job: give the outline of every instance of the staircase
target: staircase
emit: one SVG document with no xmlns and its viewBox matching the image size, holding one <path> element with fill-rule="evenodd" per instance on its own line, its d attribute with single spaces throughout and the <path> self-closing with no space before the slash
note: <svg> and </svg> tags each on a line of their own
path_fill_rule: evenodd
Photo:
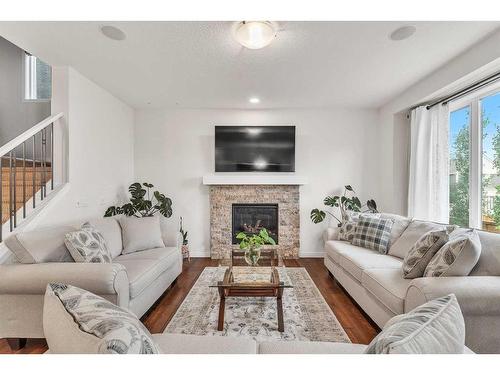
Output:
<svg viewBox="0 0 500 375">
<path fill-rule="evenodd" d="M 0 229 L 0 243 L 7 234 L 14 231 L 24 220 L 35 215 L 45 199 L 54 189 L 54 182 L 53 173 L 55 165 L 54 154 L 54 126 L 63 115 L 59 113 L 40 122 L 0 148 L 0 194 L 1 198 L 0 213 L 1 222 Z"/>
<path fill-rule="evenodd" d="M 42 198 L 46 193 L 42 194 L 42 190 L 48 181 L 52 180 L 52 169 L 49 161 L 44 173 L 42 169 L 41 163 L 36 163 L 34 168 L 32 161 L 26 161 L 26 168 L 22 166 L 23 161 L 16 160 L 17 167 L 12 168 L 12 177 L 10 166 L 5 166 L 5 159 L 1 169 L 1 177 L 2 185 L 1 190 L 2 194 L 1 211 L 2 213 L 1 224 L 8 222 L 10 218 L 9 212 L 16 211 L 23 209 L 23 218 L 26 218 L 26 204 L 30 204 L 33 207 L 32 197 L 37 194 Z M 10 199 L 10 195 L 14 194 L 14 190 L 10 191 L 11 183 L 15 188 L 15 196 Z M 16 204 L 11 204 L 11 201 Z"/>
</svg>

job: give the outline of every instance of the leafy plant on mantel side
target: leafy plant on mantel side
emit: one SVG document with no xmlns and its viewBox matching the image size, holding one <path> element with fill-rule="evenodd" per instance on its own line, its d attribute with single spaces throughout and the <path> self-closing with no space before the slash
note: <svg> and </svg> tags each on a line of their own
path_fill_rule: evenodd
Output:
<svg viewBox="0 0 500 375">
<path fill-rule="evenodd" d="M 129 186 L 128 190 L 131 195 L 130 202 L 120 206 L 110 206 L 105 212 L 104 217 L 110 217 L 116 215 L 123 214 L 127 216 L 144 217 L 150 217 L 158 213 L 167 218 L 172 217 L 172 200 L 156 190 L 151 195 L 151 190 L 155 185 L 148 183 L 140 183 L 136 182 Z"/>
<path fill-rule="evenodd" d="M 356 194 L 351 185 L 346 185 L 344 188 L 344 192 L 342 196 L 327 196 L 323 202 L 326 207 L 339 208 L 340 212 L 340 218 L 335 214 L 329 211 L 324 211 L 317 208 L 313 209 L 310 214 L 310 217 L 314 224 L 320 223 L 325 219 L 327 214 L 337 220 L 339 227 L 347 218 L 347 211 L 361 212 L 364 208 L 364 212 L 378 212 L 376 202 L 372 199 L 368 200 L 365 205 L 362 205 L 360 199 L 354 194 Z"/>
</svg>

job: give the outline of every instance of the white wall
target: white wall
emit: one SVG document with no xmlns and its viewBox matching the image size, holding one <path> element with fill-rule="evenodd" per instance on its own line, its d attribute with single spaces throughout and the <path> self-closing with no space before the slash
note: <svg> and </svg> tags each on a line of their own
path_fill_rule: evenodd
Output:
<svg viewBox="0 0 500 375">
<path fill-rule="evenodd" d="M 62 223 L 78 223 L 89 218 L 103 215 L 106 208 L 120 199 L 125 193 L 134 176 L 133 139 L 134 113 L 133 109 L 73 69 L 65 67 L 57 67 L 53 69 L 54 90 L 53 105 L 53 113 L 64 112 L 65 117 L 57 126 L 61 138 L 67 140 L 67 149 L 59 153 L 68 155 L 68 163 L 61 178 L 69 182 L 68 188 L 58 196 L 30 223 L 29 228 L 50 226 Z"/>
<path fill-rule="evenodd" d="M 389 211 L 402 214 L 407 214 L 408 167 L 409 141 L 409 122 L 405 116 L 408 108 L 433 98 L 438 98 L 500 70 L 500 30 L 489 36 L 406 90 L 380 109 L 378 123 L 380 138 L 380 143 L 378 151 L 380 165 L 385 167 L 380 168 L 380 174 L 377 179 L 380 183 L 378 190 L 381 204 Z"/>
<path fill-rule="evenodd" d="M 342 186 L 349 183 L 355 187 L 363 200 L 371 198 L 375 181 L 377 165 L 375 151 L 377 143 L 377 112 L 370 110 L 333 109 L 329 110 L 141 110 L 136 112 L 135 133 L 135 175 L 137 180 L 151 182 L 162 192 L 173 199 L 174 216 L 167 221 L 169 243 L 174 243 L 178 224 L 178 217 L 183 215 L 185 228 L 189 231 L 191 251 L 198 256 L 209 256 L 209 203 L 208 188 L 201 183 L 202 175 L 214 173 L 214 125 L 295 125 L 297 133 L 296 146 L 296 173 L 308 177 L 310 183 L 300 188 L 301 242 L 301 256 L 320 255 L 322 251 L 321 235 L 327 224 L 312 224 L 309 218 L 310 209 L 321 206 L 324 196 L 339 192 Z"/>
</svg>

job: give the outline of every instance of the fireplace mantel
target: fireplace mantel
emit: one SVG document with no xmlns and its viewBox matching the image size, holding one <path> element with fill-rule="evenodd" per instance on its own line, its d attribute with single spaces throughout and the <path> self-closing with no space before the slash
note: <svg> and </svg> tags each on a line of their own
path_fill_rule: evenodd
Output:
<svg viewBox="0 0 500 375">
<path fill-rule="evenodd" d="M 308 183 L 307 177 L 293 174 L 253 174 L 255 173 L 237 174 L 217 173 L 203 176 L 202 184 L 205 185 L 304 185 Z"/>
</svg>

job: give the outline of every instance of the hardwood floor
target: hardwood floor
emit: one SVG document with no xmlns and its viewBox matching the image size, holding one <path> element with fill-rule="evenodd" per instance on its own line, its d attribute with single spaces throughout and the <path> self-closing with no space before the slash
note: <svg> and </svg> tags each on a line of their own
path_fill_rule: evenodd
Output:
<svg viewBox="0 0 500 375">
<path fill-rule="evenodd" d="M 328 271 L 323 263 L 323 259 L 315 258 L 303 258 L 295 260 L 285 260 L 286 267 L 304 267 L 308 272 L 348 335 L 352 342 L 366 344 L 370 342 L 379 331 L 378 327 L 373 323 L 340 286 L 329 275 Z M 146 327 L 153 333 L 161 333 L 165 328 L 205 267 L 218 265 L 218 261 L 207 258 L 193 258 L 190 263 L 184 262 L 183 272 L 174 284 L 168 289 L 145 315 L 142 320 Z M 44 339 L 28 339 L 27 345 L 21 350 L 13 352 L 4 338 L 0 342 L 0 353 L 42 353 L 48 349 Z"/>
</svg>

